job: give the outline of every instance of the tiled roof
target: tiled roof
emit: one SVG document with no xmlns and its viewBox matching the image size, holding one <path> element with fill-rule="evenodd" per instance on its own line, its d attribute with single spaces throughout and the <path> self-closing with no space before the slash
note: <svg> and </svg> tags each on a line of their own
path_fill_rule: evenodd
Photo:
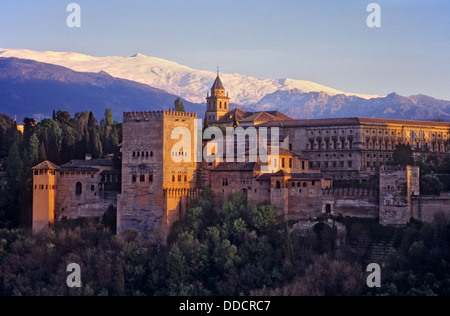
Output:
<svg viewBox="0 0 450 316">
<path fill-rule="evenodd" d="M 60 169 L 60 167 L 53 163 L 47 160 L 43 162 L 32 168 L 32 170 L 56 170 Z"/>
<path fill-rule="evenodd" d="M 294 181 L 311 180 L 319 180 L 323 179 L 323 175 L 320 173 L 297 173 L 295 174 L 291 174 L 291 179 L 287 180 L 290 181 Z"/>
<path fill-rule="evenodd" d="M 88 167 L 94 167 L 105 166 L 114 167 L 115 165 L 113 160 L 107 159 L 92 159 L 90 160 L 73 160 L 67 163 L 62 165 L 61 168 L 69 168 Z"/>
<path fill-rule="evenodd" d="M 62 167 L 58 170 L 61 172 L 67 172 L 86 173 L 95 173 L 99 172 L 99 170 L 98 168 L 86 167 Z"/>
<path fill-rule="evenodd" d="M 220 89 L 224 90 L 225 89 L 221 81 L 219 76 L 217 76 L 213 85 L 211 89 L 213 90 Z"/>
<path fill-rule="evenodd" d="M 231 162 L 233 163 L 222 162 L 217 165 L 212 171 L 259 171 L 261 167 L 259 163 L 257 162 Z"/>
<path fill-rule="evenodd" d="M 373 124 L 386 125 L 384 124 L 398 125 L 419 126 L 423 126 L 442 127 L 446 128 L 450 127 L 450 123 L 446 122 L 422 121 L 389 119 L 367 118 L 353 117 L 355 118 L 343 118 L 321 119 L 295 120 L 291 120 L 273 121 L 265 123 L 259 126 L 268 127 L 297 127 L 320 126 L 335 126 L 352 125 Z"/>
</svg>

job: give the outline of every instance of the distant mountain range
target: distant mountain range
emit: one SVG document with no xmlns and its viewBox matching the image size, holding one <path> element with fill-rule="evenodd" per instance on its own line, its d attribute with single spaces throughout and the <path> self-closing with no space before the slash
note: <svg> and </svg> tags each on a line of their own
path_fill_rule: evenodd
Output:
<svg viewBox="0 0 450 316">
<path fill-rule="evenodd" d="M 138 54 L 131 57 L 95 57 L 74 53 L 44 52 L 0 49 L 0 111 L 24 116 L 37 116 L 48 115 L 55 109 L 65 109 L 72 113 L 86 109 L 93 110 L 97 116 L 102 117 L 105 107 L 111 107 L 116 117 L 120 120 L 122 111 L 152 111 L 172 108 L 176 96 L 181 96 L 187 110 L 198 113 L 202 118 L 205 110 L 205 98 L 216 76 L 214 72 L 200 71 L 162 59 Z M 248 111 L 277 110 L 295 118 L 328 118 L 361 116 L 368 117 L 425 120 L 440 119 L 450 121 L 450 101 L 439 100 L 423 95 L 405 97 L 392 93 L 384 97 L 357 94 L 341 91 L 309 81 L 286 79 L 261 79 L 235 74 L 221 74 L 221 78 L 234 104 Z"/>
<path fill-rule="evenodd" d="M 0 58 L 0 112 L 12 116 L 16 114 L 20 123 L 24 117 L 32 117 L 39 119 L 52 115 L 53 110 L 68 110 L 72 115 L 76 112 L 87 110 L 93 111 L 98 119 L 103 117 L 105 108 L 111 108 L 115 119 L 121 121 L 123 112 L 128 111 L 152 111 L 167 110 L 173 108 L 177 96 L 143 84 L 113 77 L 105 72 L 95 73 L 81 73 L 59 66 L 28 60 L 13 58 Z M 192 112 L 203 112 L 203 106 L 183 100 L 186 110 Z"/>
<path fill-rule="evenodd" d="M 356 117 L 381 118 L 415 120 L 441 120 L 450 121 L 450 101 L 439 100 L 425 95 L 418 95 L 406 97 L 401 96 L 395 93 L 390 94 L 385 97 L 366 99 L 360 97 L 354 96 L 339 95 L 331 96 L 323 92 L 315 92 L 305 93 L 295 90 L 278 91 L 266 96 L 256 103 L 244 108 L 254 111 L 260 111 L 273 108 L 273 104 L 280 111 L 294 118 L 314 119 L 315 118 L 333 118 Z"/>
</svg>

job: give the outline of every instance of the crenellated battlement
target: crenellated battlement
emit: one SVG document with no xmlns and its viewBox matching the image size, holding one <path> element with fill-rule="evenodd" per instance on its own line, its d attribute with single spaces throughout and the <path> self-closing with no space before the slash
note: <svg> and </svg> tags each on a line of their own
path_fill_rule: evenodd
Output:
<svg viewBox="0 0 450 316">
<path fill-rule="evenodd" d="M 323 189 L 322 192 L 324 196 L 373 196 L 375 197 L 379 195 L 379 190 L 377 189 L 361 188 L 334 188 L 330 189 Z"/>
<path fill-rule="evenodd" d="M 180 112 L 176 111 L 168 110 L 166 111 L 159 111 L 137 112 L 124 112 L 123 117 L 123 121 L 125 122 L 140 121 L 148 121 L 152 119 L 161 119 L 167 116 L 175 117 L 180 118 L 197 118 L 199 114 L 195 113 Z"/>
</svg>

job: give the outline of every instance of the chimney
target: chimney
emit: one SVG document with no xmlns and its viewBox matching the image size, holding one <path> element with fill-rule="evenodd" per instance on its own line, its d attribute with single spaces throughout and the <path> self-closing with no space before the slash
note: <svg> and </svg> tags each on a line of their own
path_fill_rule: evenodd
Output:
<svg viewBox="0 0 450 316">
<path fill-rule="evenodd" d="M 85 160 L 88 161 L 92 160 L 92 154 L 86 154 L 85 156 Z"/>
</svg>

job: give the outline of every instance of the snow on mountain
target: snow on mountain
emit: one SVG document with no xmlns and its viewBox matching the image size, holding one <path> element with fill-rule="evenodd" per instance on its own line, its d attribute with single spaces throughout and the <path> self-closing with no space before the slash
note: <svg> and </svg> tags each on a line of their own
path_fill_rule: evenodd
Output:
<svg viewBox="0 0 450 316">
<path fill-rule="evenodd" d="M 0 49 L 0 57 L 13 57 L 32 60 L 62 66 L 80 72 L 93 72 L 97 73 L 103 71 L 114 77 L 135 81 L 156 88 L 164 90 L 172 94 L 178 95 L 191 102 L 198 103 L 204 103 L 206 95 L 215 79 L 217 73 L 206 71 L 197 70 L 164 59 L 137 54 L 131 57 L 119 57 L 115 56 L 105 57 L 95 57 L 77 53 L 65 52 L 37 51 L 18 49 Z M 340 91 L 310 81 L 287 79 L 262 79 L 236 74 L 221 74 L 221 78 L 234 104 L 248 105 L 256 103 L 265 97 L 278 91 L 294 91 L 298 93 L 324 92 L 330 96 L 340 95 L 355 96 L 365 99 L 375 98 L 379 96 L 362 95 Z"/>
</svg>

